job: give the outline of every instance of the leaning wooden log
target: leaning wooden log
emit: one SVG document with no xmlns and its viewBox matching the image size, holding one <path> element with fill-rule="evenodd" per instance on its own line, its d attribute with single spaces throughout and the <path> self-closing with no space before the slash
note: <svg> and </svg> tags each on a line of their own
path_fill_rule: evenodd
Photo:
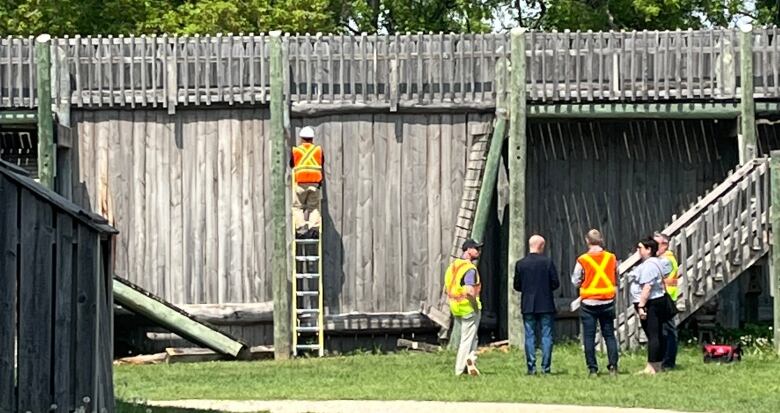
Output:
<svg viewBox="0 0 780 413">
<path fill-rule="evenodd" d="M 427 343 L 414 341 L 401 338 L 397 340 L 397 347 L 402 348 L 427 352 L 437 352 L 441 350 L 441 346 L 434 345 Z"/>
<path fill-rule="evenodd" d="M 118 277 L 114 277 L 113 286 L 113 293 L 115 301 L 129 310 L 148 318 L 165 328 L 196 344 L 209 348 L 219 353 L 229 355 L 235 358 L 244 358 L 249 349 L 246 345 L 211 327 L 196 320 L 190 315 L 135 285 Z"/>
</svg>

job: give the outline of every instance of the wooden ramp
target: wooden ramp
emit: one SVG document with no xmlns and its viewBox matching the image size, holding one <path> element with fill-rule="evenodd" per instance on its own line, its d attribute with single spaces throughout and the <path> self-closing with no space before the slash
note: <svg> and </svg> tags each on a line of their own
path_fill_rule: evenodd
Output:
<svg viewBox="0 0 780 413">
<path fill-rule="evenodd" d="M 217 353 L 239 359 L 249 358 L 250 354 L 249 347 L 245 344 L 222 332 L 204 323 L 197 320 L 189 314 L 138 286 L 124 279 L 115 276 L 113 280 L 113 296 L 116 303 L 135 313 L 146 317 L 172 332 L 194 343 L 212 350 Z"/>
<path fill-rule="evenodd" d="M 681 311 L 675 319 L 677 324 L 682 323 L 760 259 L 768 253 L 770 248 L 770 188 L 769 159 L 763 158 L 752 160 L 733 171 L 721 184 L 717 185 L 705 196 L 698 199 L 684 214 L 677 218 L 661 232 L 670 237 L 670 248 L 677 257 L 681 276 L 683 297 L 678 300 L 678 307 Z M 627 349 L 640 346 L 640 327 L 631 302 L 629 293 L 630 281 L 629 272 L 639 261 L 640 256 L 636 253 L 619 265 L 620 278 L 618 284 L 616 334 L 621 347 Z M 579 301 L 574 301 L 572 311 L 579 307 Z"/>
</svg>

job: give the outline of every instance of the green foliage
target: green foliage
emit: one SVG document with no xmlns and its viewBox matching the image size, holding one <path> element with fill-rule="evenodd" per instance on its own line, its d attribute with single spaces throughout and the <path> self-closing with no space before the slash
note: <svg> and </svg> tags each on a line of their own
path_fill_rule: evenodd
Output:
<svg viewBox="0 0 780 413">
<path fill-rule="evenodd" d="M 357 354 L 352 356 L 284 361 L 222 362 L 115 367 L 115 387 L 118 395 L 155 400 L 191 399 L 256 400 L 302 399 L 309 400 L 425 400 L 519 402 L 664 408 L 683 411 L 754 412 L 776 412 L 780 401 L 777 373 L 780 368 L 780 358 L 769 352 L 746 356 L 743 362 L 732 364 L 703 363 L 700 346 L 683 348 L 678 358 L 678 369 L 655 377 L 637 376 L 632 373 L 641 370 L 646 360 L 645 352 L 622 353 L 620 365 L 621 374 L 616 380 L 605 375 L 588 381 L 581 345 L 556 345 L 552 364 L 553 374 L 548 377 L 526 377 L 523 352 L 494 350 L 480 355 L 479 366 L 483 374 L 480 378 L 456 377 L 452 374 L 455 355 L 451 352 L 427 353 L 403 352 L 385 355 Z M 669 392 L 670 382 L 684 386 L 685 391 Z M 441 391 L 455 386 L 470 391 Z M 605 354 L 598 354 L 600 365 L 605 366 Z M 647 397 L 661 394 L 665 397 Z"/>
<path fill-rule="evenodd" d="M 720 1 L 708 0 L 531 0 L 518 2 L 529 10 L 522 17 L 525 26 L 546 30 L 558 29 L 583 30 L 667 30 L 709 27 L 733 27 L 739 18 L 751 18 L 759 25 L 773 24 L 780 25 L 779 7 L 776 0 L 757 0 L 754 7 L 752 3 L 739 0 L 724 0 Z"/>
</svg>

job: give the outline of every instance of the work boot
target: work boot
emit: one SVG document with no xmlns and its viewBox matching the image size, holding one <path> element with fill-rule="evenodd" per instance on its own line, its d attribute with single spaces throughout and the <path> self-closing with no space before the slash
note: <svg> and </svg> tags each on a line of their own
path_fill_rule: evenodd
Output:
<svg viewBox="0 0 780 413">
<path fill-rule="evenodd" d="M 480 375 L 480 373 L 476 366 L 475 362 L 473 360 L 469 359 L 466 361 L 468 374 L 475 377 Z"/>
</svg>

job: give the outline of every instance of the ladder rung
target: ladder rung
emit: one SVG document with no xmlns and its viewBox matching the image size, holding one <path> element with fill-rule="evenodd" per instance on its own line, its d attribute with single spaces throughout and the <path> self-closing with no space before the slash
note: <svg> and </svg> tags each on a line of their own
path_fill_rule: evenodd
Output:
<svg viewBox="0 0 780 413">
<path fill-rule="evenodd" d="M 316 296 L 319 294 L 318 291 L 297 291 L 296 294 L 298 296 Z"/>
<path fill-rule="evenodd" d="M 319 327 L 297 327 L 296 330 L 298 332 L 319 332 Z"/>
<path fill-rule="evenodd" d="M 297 345 L 296 347 L 297 349 L 312 350 L 319 350 L 319 345 L 313 344 L 304 344 L 300 345 Z"/>
<path fill-rule="evenodd" d="M 309 245 L 318 243 L 320 241 L 317 239 L 296 239 L 295 242 L 300 245 Z"/>
<path fill-rule="evenodd" d="M 310 279 L 319 277 L 319 274 L 315 273 L 297 273 L 296 276 L 297 279 Z"/>
<path fill-rule="evenodd" d="M 317 256 L 296 256 L 295 259 L 296 261 L 303 262 L 315 262 L 319 260 L 319 257 Z"/>
<path fill-rule="evenodd" d="M 319 313 L 319 310 L 315 309 L 297 309 L 296 312 L 298 314 L 315 314 Z"/>
</svg>

